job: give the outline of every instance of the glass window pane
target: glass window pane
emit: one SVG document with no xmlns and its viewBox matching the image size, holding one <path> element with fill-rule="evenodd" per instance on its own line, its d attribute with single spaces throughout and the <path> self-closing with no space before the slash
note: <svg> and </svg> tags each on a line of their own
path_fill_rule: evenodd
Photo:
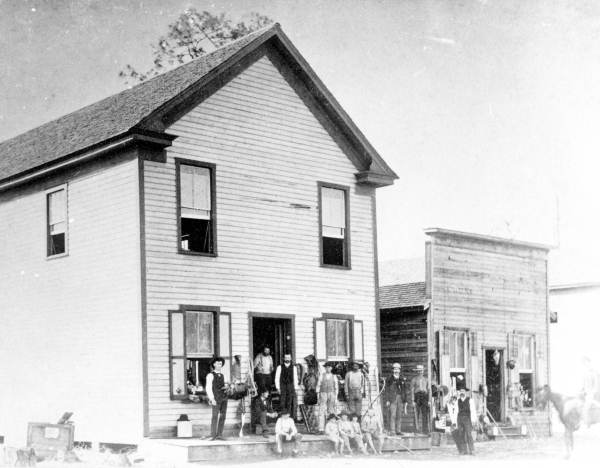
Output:
<svg viewBox="0 0 600 468">
<path fill-rule="evenodd" d="M 211 198 L 210 169 L 206 168 L 182 164 L 180 167 L 180 191 L 181 207 L 196 210 L 211 211 Z"/>
<path fill-rule="evenodd" d="M 322 187 L 322 222 L 323 226 L 328 226 L 334 228 L 339 228 L 343 229 L 346 227 L 345 220 L 345 192 L 344 190 Z"/>
<path fill-rule="evenodd" d="M 186 380 L 185 378 L 186 374 L 184 366 L 185 359 L 181 358 L 175 358 L 171 360 L 172 383 L 171 394 L 177 396 L 182 396 L 186 394 Z"/>
<path fill-rule="evenodd" d="M 326 336 L 327 356 L 336 356 L 337 349 L 336 344 L 336 325 L 334 320 L 326 320 Z"/>
<path fill-rule="evenodd" d="M 48 211 L 49 216 L 48 223 L 50 226 L 66 221 L 66 205 L 65 190 L 61 189 L 48 195 L 48 202 L 49 206 Z"/>
<path fill-rule="evenodd" d="M 176 356 L 184 356 L 184 340 L 183 317 L 183 313 L 171 313 L 171 355 Z"/>
<path fill-rule="evenodd" d="M 214 355 L 214 335 L 213 312 L 188 311 L 186 314 L 186 350 L 188 356 L 203 357 L 210 357 Z"/>
<path fill-rule="evenodd" d="M 465 333 L 457 333 L 457 345 L 456 349 L 457 355 L 457 368 L 465 368 Z"/>
<path fill-rule="evenodd" d="M 345 321 L 338 321 L 337 326 L 338 333 L 337 334 L 338 341 L 337 346 L 337 355 L 346 357 L 349 356 L 349 334 L 348 321 L 344 320 Z"/>
</svg>

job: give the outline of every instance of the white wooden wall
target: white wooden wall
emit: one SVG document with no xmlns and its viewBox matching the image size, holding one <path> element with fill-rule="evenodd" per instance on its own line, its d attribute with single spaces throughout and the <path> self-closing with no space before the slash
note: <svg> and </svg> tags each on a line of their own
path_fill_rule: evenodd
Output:
<svg viewBox="0 0 600 468">
<path fill-rule="evenodd" d="M 38 185 L 23 191 L 0 194 L 0 434 L 5 435 L 7 444 L 18 445 L 25 443 L 28 422 L 56 422 L 65 411 L 73 411 L 76 440 L 116 442 L 133 442 L 142 435 L 142 394 L 138 172 L 137 160 L 99 168 L 90 172 L 82 171 L 68 182 L 69 253 L 64 257 L 46 260 L 46 207 L 44 186 Z"/>
<path fill-rule="evenodd" d="M 216 306 L 232 314 L 233 354 L 249 355 L 248 312 L 295 314 L 296 356 L 300 358 L 313 353 L 313 318 L 325 313 L 351 314 L 364 322 L 365 360 L 376 363 L 375 294 L 372 211 L 373 189 L 356 186 L 354 174 L 357 170 L 267 58 L 263 58 L 174 124 L 167 132 L 180 135 L 168 151 L 168 163 L 145 162 L 145 176 L 148 318 L 150 420 L 151 432 L 174 425 L 179 414 L 187 412 L 194 424 L 210 423 L 209 409 L 203 406 L 182 404 L 169 399 L 168 310 L 186 304 Z M 218 258 L 212 258 L 177 254 L 175 156 L 216 164 Z M 317 180 L 350 186 L 351 232 L 351 270 L 320 268 L 317 199 Z M 294 204 L 305 205 L 310 208 L 295 208 Z"/>
</svg>

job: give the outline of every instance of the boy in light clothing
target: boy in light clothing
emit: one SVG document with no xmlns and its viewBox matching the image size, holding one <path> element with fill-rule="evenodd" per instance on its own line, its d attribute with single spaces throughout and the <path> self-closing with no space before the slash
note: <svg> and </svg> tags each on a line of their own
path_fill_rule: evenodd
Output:
<svg viewBox="0 0 600 468">
<path fill-rule="evenodd" d="M 353 439 L 355 441 L 358 448 L 362 453 L 366 455 L 367 451 L 363 442 L 363 434 L 361 429 L 361 425 L 358 419 L 360 417 L 356 414 L 351 414 L 351 422 L 354 434 Z"/>
<path fill-rule="evenodd" d="M 327 421 L 325 425 L 324 431 L 328 439 L 334 443 L 334 453 L 341 455 L 343 454 L 343 441 L 340 435 L 339 429 L 338 422 L 336 415 L 332 413 L 328 416 Z"/>
<path fill-rule="evenodd" d="M 275 430 L 275 435 L 277 447 L 277 453 L 282 456 L 283 450 L 283 442 L 293 442 L 294 446 L 292 452 L 293 456 L 297 456 L 299 452 L 299 448 L 302 435 L 298 433 L 296 426 L 288 411 L 282 411 L 280 416 L 276 423 Z"/>
<path fill-rule="evenodd" d="M 381 455 L 384 442 L 384 437 L 383 428 L 380 420 L 377 416 L 374 409 L 370 408 L 362 419 L 361 423 L 361 427 L 366 445 L 372 449 L 375 454 Z M 377 440 L 377 448 L 375 447 L 374 440 Z"/>
</svg>

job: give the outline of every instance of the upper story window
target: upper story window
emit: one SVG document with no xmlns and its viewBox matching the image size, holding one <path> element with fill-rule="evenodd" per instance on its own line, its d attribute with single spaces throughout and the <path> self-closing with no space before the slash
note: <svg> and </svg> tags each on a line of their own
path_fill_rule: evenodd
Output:
<svg viewBox="0 0 600 468">
<path fill-rule="evenodd" d="M 178 184 L 179 232 L 179 251 L 185 253 L 208 254 L 216 254 L 215 192 L 215 166 L 211 164 L 200 163 L 193 161 L 177 160 Z"/>
<path fill-rule="evenodd" d="M 47 256 L 50 257 L 67 253 L 67 194 L 66 187 L 63 187 L 50 190 L 46 194 L 47 228 Z"/>
<path fill-rule="evenodd" d="M 321 263 L 326 266 L 350 267 L 349 243 L 348 198 L 348 188 L 336 186 L 327 186 L 319 183 L 320 197 L 320 205 Z"/>
</svg>

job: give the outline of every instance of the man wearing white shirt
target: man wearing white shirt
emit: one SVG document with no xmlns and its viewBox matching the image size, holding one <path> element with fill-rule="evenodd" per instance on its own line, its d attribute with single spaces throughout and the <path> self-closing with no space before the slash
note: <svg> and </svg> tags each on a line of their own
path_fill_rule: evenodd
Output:
<svg viewBox="0 0 600 468">
<path fill-rule="evenodd" d="M 213 371 L 208 374 L 206 378 L 206 391 L 209 401 L 209 403 L 212 407 L 211 432 L 211 440 L 225 440 L 222 436 L 227 409 L 227 397 L 225 380 L 221 370 L 224 364 L 224 358 L 217 357 L 212 360 L 211 365 Z"/>
<path fill-rule="evenodd" d="M 270 354 L 270 350 L 269 346 L 265 345 L 262 352 L 255 357 L 254 364 L 256 375 L 256 384 L 257 384 L 259 393 L 266 391 L 270 391 L 273 383 L 272 375 L 274 368 L 272 356 Z"/>
<path fill-rule="evenodd" d="M 472 435 L 473 424 L 476 422 L 476 413 L 473 402 L 470 397 L 466 396 L 466 389 L 464 388 L 460 390 L 458 402 L 457 426 L 461 437 L 465 444 L 465 450 L 467 455 L 474 455 L 474 445 Z"/>
<path fill-rule="evenodd" d="M 296 389 L 299 384 L 296 366 L 292 362 L 291 354 L 284 354 L 284 361 L 283 365 L 279 365 L 276 370 L 275 379 L 275 385 L 280 395 L 280 410 L 287 410 L 294 419 L 295 414 L 296 400 Z"/>
</svg>

